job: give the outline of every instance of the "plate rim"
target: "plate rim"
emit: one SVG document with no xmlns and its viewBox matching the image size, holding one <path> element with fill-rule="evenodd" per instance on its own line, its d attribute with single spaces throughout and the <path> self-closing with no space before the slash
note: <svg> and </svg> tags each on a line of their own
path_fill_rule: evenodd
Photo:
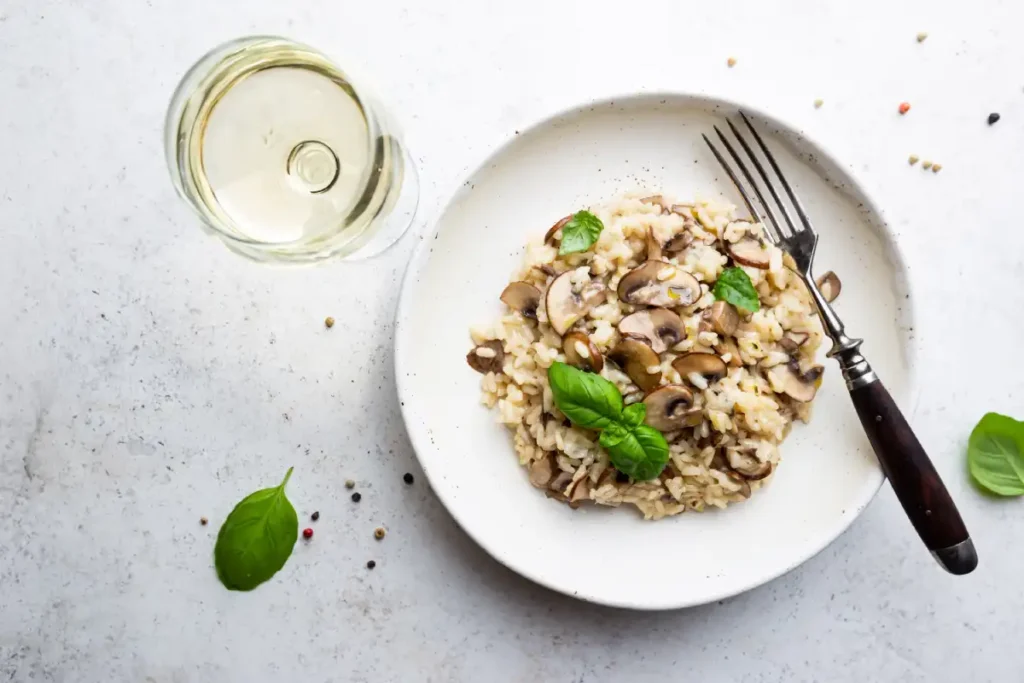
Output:
<svg viewBox="0 0 1024 683">
<path fill-rule="evenodd" d="M 497 562 L 519 575 L 552 591 L 594 604 L 639 611 L 659 611 L 683 609 L 711 603 L 736 596 L 764 585 L 787 574 L 815 557 L 847 531 L 874 500 L 886 479 L 881 470 L 873 486 L 867 487 L 863 499 L 857 499 L 855 514 L 840 518 L 835 529 L 824 535 L 820 544 L 780 569 L 768 571 L 738 586 L 695 599 L 669 600 L 656 604 L 635 602 L 597 594 L 585 593 L 553 583 L 544 576 L 522 567 L 495 544 L 474 534 L 453 510 L 447 493 L 438 485 L 420 454 L 420 448 L 428 448 L 427 437 L 417 434 L 410 426 L 412 422 L 405 396 L 408 390 L 403 369 L 404 346 L 403 339 L 413 281 L 426 264 L 432 243 L 439 231 L 442 219 L 459 197 L 462 188 L 521 137 L 554 122 L 590 108 L 643 100 L 686 99 L 717 109 L 743 111 L 798 136 L 800 140 L 815 148 L 829 162 L 842 171 L 862 200 L 869 213 L 880 220 L 879 232 L 901 275 L 902 283 L 909 297 L 902 316 L 912 329 L 917 327 L 917 309 L 914 287 L 906 259 L 885 212 L 849 166 L 841 163 L 831 148 L 798 127 L 767 113 L 760 107 L 749 102 L 713 94 L 670 89 L 634 90 L 596 96 L 542 113 L 511 135 L 505 134 L 477 162 L 458 175 L 454 184 L 429 218 L 409 259 L 401 282 L 394 320 L 394 371 L 400 413 L 416 458 L 432 490 L 450 516 L 464 533 Z M 906 400 L 908 413 L 914 414 L 919 395 L 917 349 L 911 336 L 908 344 Z"/>
</svg>

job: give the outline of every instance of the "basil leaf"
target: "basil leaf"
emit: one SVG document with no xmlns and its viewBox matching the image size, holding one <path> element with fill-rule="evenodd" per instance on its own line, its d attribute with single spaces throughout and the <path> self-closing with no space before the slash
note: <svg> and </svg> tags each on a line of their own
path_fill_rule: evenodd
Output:
<svg viewBox="0 0 1024 683">
<path fill-rule="evenodd" d="M 623 410 L 623 401 L 618 388 L 611 382 L 595 374 L 585 372 L 561 362 L 555 362 L 549 368 L 548 377 L 555 402 L 560 411 L 574 424 L 580 427 L 592 429 L 604 429 L 621 418 Z"/>
<path fill-rule="evenodd" d="M 612 423 L 600 433 L 599 445 L 610 453 L 612 449 L 619 445 L 625 439 L 630 435 L 631 429 L 619 423 Z"/>
<path fill-rule="evenodd" d="M 569 254 L 588 250 L 598 239 L 604 227 L 602 221 L 596 216 L 588 211 L 583 210 L 578 212 L 561 228 L 562 236 L 560 243 L 559 254 L 563 256 Z"/>
<path fill-rule="evenodd" d="M 258 491 L 244 498 L 231 512 L 220 529 L 214 551 L 215 564 L 219 578 L 225 587 L 231 590 L 249 591 L 266 581 L 282 568 L 291 554 L 298 535 L 298 518 L 295 510 L 285 495 L 285 488 L 294 468 L 289 468 L 283 481 L 279 486 Z"/>
<path fill-rule="evenodd" d="M 602 433 L 599 443 L 608 452 L 610 460 L 617 470 L 637 480 L 648 480 L 656 478 L 663 470 L 669 458 L 668 443 L 660 432 L 646 425 L 641 425 L 628 429 L 616 424 L 617 429 L 607 430 Z M 605 439 L 605 435 L 615 430 L 614 438 Z"/>
<path fill-rule="evenodd" d="M 760 306 L 758 294 L 749 276 L 742 268 L 736 267 L 723 269 L 712 290 L 714 297 L 718 300 L 723 300 L 733 305 L 751 312 L 759 311 Z"/>
<path fill-rule="evenodd" d="M 633 428 L 643 424 L 646 416 L 646 404 L 639 402 L 628 406 L 623 410 L 622 417 L 622 424 L 628 428 Z"/>
<path fill-rule="evenodd" d="M 981 418 L 969 437 L 967 453 L 968 468 L 974 482 L 983 489 L 1000 496 L 1017 496 L 1024 495 L 1024 424 L 1012 418 L 994 413 L 988 413 Z"/>
</svg>

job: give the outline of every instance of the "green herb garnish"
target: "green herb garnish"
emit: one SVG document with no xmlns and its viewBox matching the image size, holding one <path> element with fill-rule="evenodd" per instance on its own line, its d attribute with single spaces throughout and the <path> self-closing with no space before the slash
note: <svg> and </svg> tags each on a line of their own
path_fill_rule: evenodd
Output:
<svg viewBox="0 0 1024 683">
<path fill-rule="evenodd" d="M 266 581 L 282 568 L 291 554 L 298 536 L 298 521 L 296 511 L 286 497 L 284 489 L 293 471 L 291 467 L 279 486 L 258 491 L 244 498 L 229 514 L 219 532 L 214 552 L 217 574 L 224 586 L 231 590 L 249 591 Z"/>
<path fill-rule="evenodd" d="M 736 267 L 723 269 L 712 290 L 714 297 L 718 300 L 723 300 L 735 306 L 751 312 L 759 311 L 760 305 L 757 292 L 749 276 L 742 268 Z"/>
<path fill-rule="evenodd" d="M 969 437 L 967 453 L 968 468 L 972 478 L 977 485 L 987 491 L 1000 496 L 1017 496 L 1024 495 L 1024 423 L 1009 417 L 995 413 L 986 413 L 978 423 Z"/>
<path fill-rule="evenodd" d="M 653 479 L 661 473 L 669 458 L 668 443 L 659 431 L 643 423 L 647 407 L 642 403 L 633 404 L 624 408 L 621 393 L 613 383 L 595 374 L 585 372 L 563 363 L 556 362 L 549 368 L 548 375 L 555 403 L 572 423 L 581 427 L 601 430 L 599 444 L 606 450 L 612 463 L 617 470 L 637 480 Z"/>
<path fill-rule="evenodd" d="M 596 243 L 604 227 L 602 222 L 598 217 L 586 210 L 581 210 L 575 214 L 561 227 L 562 237 L 560 242 L 559 255 L 563 256 L 568 254 L 585 251 Z"/>
</svg>

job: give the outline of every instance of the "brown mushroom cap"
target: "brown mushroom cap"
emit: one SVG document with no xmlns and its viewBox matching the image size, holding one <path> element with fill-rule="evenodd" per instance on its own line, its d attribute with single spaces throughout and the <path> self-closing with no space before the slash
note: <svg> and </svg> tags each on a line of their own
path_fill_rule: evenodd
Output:
<svg viewBox="0 0 1024 683">
<path fill-rule="evenodd" d="M 700 284 L 695 278 L 678 266 L 659 260 L 649 260 L 622 277 L 617 290 L 620 300 L 636 305 L 663 306 L 674 307 L 692 305 L 701 295 Z"/>
<path fill-rule="evenodd" d="M 503 368 L 504 354 L 502 342 L 497 340 L 492 340 L 484 343 L 471 350 L 467 355 L 466 360 L 470 367 L 481 374 L 486 374 L 490 372 L 499 373 L 503 372 Z"/>
<path fill-rule="evenodd" d="M 721 335 L 727 336 L 734 334 L 739 324 L 739 315 L 735 307 L 731 304 L 725 301 L 719 301 L 715 302 L 711 307 L 710 320 L 714 331 Z"/>
<path fill-rule="evenodd" d="M 753 453 L 748 450 L 732 447 L 728 447 L 726 451 L 726 459 L 730 468 L 739 476 L 749 481 L 764 479 L 772 472 L 772 464 L 768 462 L 761 462 Z"/>
<path fill-rule="evenodd" d="M 671 255 L 681 252 L 694 242 L 694 237 L 692 233 L 688 231 L 684 231 L 675 235 L 664 244 L 662 248 L 663 253 Z"/>
<path fill-rule="evenodd" d="M 730 355 L 730 358 L 727 364 L 732 367 L 741 367 L 743 364 L 737 344 L 733 339 L 727 338 L 722 340 L 714 346 L 715 351 L 721 356 Z"/>
<path fill-rule="evenodd" d="M 620 366 L 636 385 L 646 392 L 652 391 L 659 385 L 662 377 L 659 355 L 649 346 L 643 342 L 631 339 L 624 339 L 610 352 L 609 357 Z M 656 373 L 648 372 L 654 368 L 658 368 Z"/>
<path fill-rule="evenodd" d="M 806 332 L 787 331 L 778 343 L 787 352 L 792 353 L 808 341 L 810 335 Z"/>
<path fill-rule="evenodd" d="M 646 407 L 646 424 L 660 431 L 665 432 L 679 430 L 686 426 L 693 400 L 693 393 L 683 385 L 668 385 L 651 392 L 643 401 Z"/>
<path fill-rule="evenodd" d="M 725 377 L 727 373 L 726 363 L 717 355 L 703 352 L 690 352 L 679 357 L 672 362 L 673 367 L 685 381 L 693 373 L 699 374 L 710 384 L 715 382 Z"/>
<path fill-rule="evenodd" d="M 573 218 L 573 214 L 571 214 L 561 219 L 551 226 L 545 235 L 544 240 L 545 243 L 551 244 L 557 241 L 555 237 L 556 233 L 560 230 Z"/>
<path fill-rule="evenodd" d="M 527 318 L 536 319 L 541 299 L 541 292 L 534 286 L 526 282 L 518 281 L 509 284 L 503 291 L 500 297 L 501 301 Z"/>
<path fill-rule="evenodd" d="M 768 371 L 768 377 L 774 389 L 800 402 L 808 402 L 813 399 L 820 384 L 820 380 L 824 368 L 816 366 L 803 373 L 799 373 L 793 364 L 776 365 Z"/>
<path fill-rule="evenodd" d="M 578 481 L 572 491 L 570 498 L 570 507 L 577 508 L 581 503 L 590 499 L 589 493 L 591 487 L 589 477 L 585 477 Z"/>
<path fill-rule="evenodd" d="M 567 363 L 576 367 L 598 373 L 603 369 L 604 361 L 599 349 L 594 345 L 586 334 L 580 331 L 574 331 L 567 334 L 563 339 L 563 349 Z M 585 353 L 581 354 L 581 348 Z"/>
<path fill-rule="evenodd" d="M 756 238 L 748 235 L 734 243 L 726 242 L 726 249 L 733 260 L 740 264 L 761 269 L 768 269 L 770 264 L 770 254 L 767 244 Z"/>
<path fill-rule="evenodd" d="M 567 271 L 553 280 L 549 286 L 546 297 L 546 309 L 548 319 L 553 329 L 560 335 L 564 335 L 571 326 L 587 314 L 592 307 L 605 299 L 606 291 L 604 284 L 598 281 L 593 281 L 581 286 L 575 285 L 572 280 L 573 271 Z"/>
<path fill-rule="evenodd" d="M 653 308 L 639 311 L 623 318 L 618 327 L 619 331 L 624 337 L 641 339 L 648 343 L 656 353 L 662 353 L 685 338 L 685 330 L 682 320 L 673 312 L 664 308 Z"/>
<path fill-rule="evenodd" d="M 841 292 L 841 282 L 833 271 L 829 271 L 816 279 L 816 283 L 822 295 L 828 303 L 832 302 L 838 297 Z"/>
<path fill-rule="evenodd" d="M 529 479 L 531 484 L 538 488 L 547 488 L 552 479 L 555 467 L 554 459 L 553 455 L 549 454 L 545 457 L 534 461 L 528 466 Z"/>
</svg>

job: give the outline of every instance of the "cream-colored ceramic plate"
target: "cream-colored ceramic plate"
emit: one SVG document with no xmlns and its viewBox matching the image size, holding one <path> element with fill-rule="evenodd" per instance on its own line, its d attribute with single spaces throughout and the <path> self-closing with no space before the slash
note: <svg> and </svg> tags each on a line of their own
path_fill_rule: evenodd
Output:
<svg viewBox="0 0 1024 683">
<path fill-rule="evenodd" d="M 546 119 L 506 142 L 465 179 L 412 259 L 402 288 L 396 331 L 396 374 L 403 415 L 416 452 L 435 492 L 464 530 L 499 561 L 524 576 L 560 592 L 594 602 L 638 609 L 663 609 L 695 605 L 733 595 L 773 579 L 813 556 L 845 530 L 875 495 L 883 479 L 834 362 L 823 359 L 827 371 L 810 426 L 797 425 L 782 447 L 782 463 L 770 485 L 742 504 L 701 514 L 689 513 L 657 522 L 643 522 L 633 509 L 586 507 L 574 511 L 532 489 L 513 451 L 510 434 L 480 402 L 479 377 L 465 363 L 471 324 L 493 320 L 504 310 L 498 296 L 521 257 L 524 244 L 567 213 L 625 191 L 663 192 L 678 197 L 723 195 L 740 206 L 740 199 L 699 136 L 737 109 L 732 103 L 679 94 L 645 94 L 589 103 Z M 820 232 L 817 271 L 836 270 L 845 285 L 836 307 L 851 333 L 866 338 L 865 351 L 898 401 L 907 409 L 912 393 L 911 307 L 903 265 L 877 209 L 827 152 L 782 124 L 744 107 L 759 123 Z"/>
</svg>

